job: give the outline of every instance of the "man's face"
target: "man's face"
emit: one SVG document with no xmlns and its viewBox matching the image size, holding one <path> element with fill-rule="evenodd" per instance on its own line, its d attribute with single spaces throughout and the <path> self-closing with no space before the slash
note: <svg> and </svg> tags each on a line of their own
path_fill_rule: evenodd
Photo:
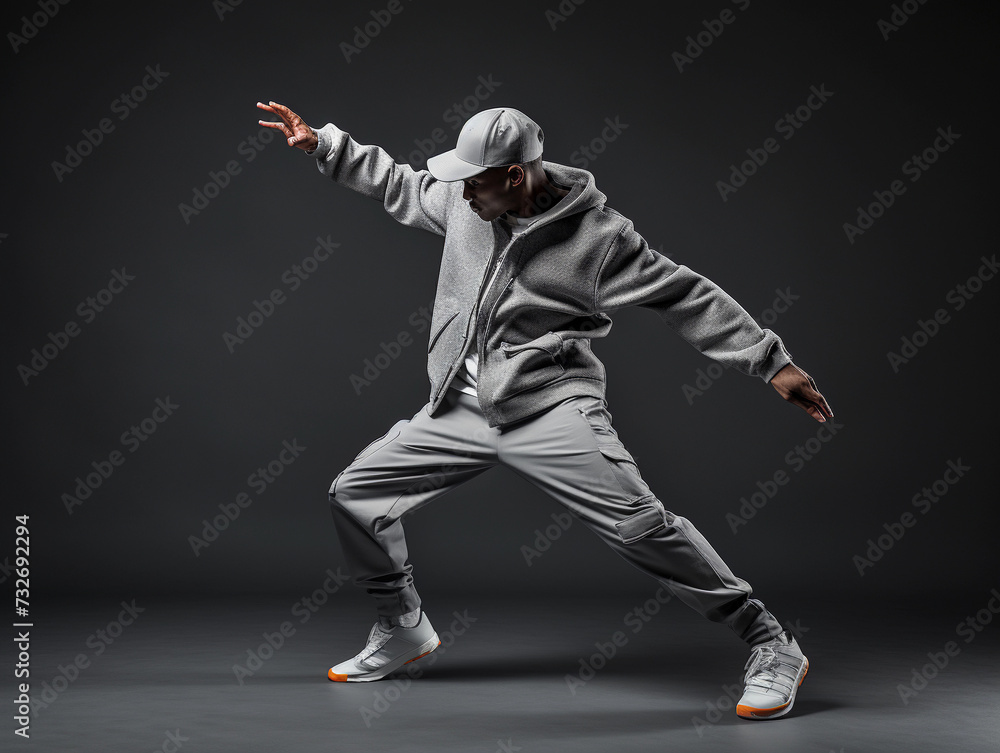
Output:
<svg viewBox="0 0 1000 753">
<path fill-rule="evenodd" d="M 502 166 L 491 168 L 464 180 L 463 198 L 469 203 L 470 210 L 475 212 L 481 219 L 488 222 L 499 217 L 505 212 L 516 208 L 516 198 L 515 184 L 519 186 L 524 178 L 520 168 L 516 166 Z"/>
</svg>

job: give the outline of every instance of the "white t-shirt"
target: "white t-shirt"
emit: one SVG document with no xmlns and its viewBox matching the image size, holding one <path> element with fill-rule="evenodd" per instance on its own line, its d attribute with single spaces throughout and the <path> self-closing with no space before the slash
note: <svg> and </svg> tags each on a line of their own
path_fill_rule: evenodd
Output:
<svg viewBox="0 0 1000 753">
<path fill-rule="evenodd" d="M 450 387 L 473 396 L 477 396 L 476 388 L 477 382 L 478 351 L 477 332 L 473 331 L 472 343 L 462 366 L 458 372 Z M 552 213 L 559 205 L 558 201 L 554 206 L 545 212 L 533 216 L 529 218 L 524 218 L 506 213 L 502 216 L 510 225 L 514 235 L 524 232 L 528 226 Z"/>
</svg>

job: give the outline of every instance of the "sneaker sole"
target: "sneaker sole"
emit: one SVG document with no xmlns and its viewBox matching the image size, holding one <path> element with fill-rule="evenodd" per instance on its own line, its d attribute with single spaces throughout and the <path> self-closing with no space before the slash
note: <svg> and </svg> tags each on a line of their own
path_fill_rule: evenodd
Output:
<svg viewBox="0 0 1000 753">
<path fill-rule="evenodd" d="M 809 669 L 809 664 L 808 659 L 805 659 L 796 683 L 795 684 L 790 698 L 788 702 L 779 706 L 771 708 L 759 708 L 743 705 L 737 705 L 737 715 L 742 718 L 758 720 L 765 719 L 773 719 L 783 716 L 792 710 L 796 694 L 799 687 L 802 683 Z"/>
<path fill-rule="evenodd" d="M 430 639 L 414 650 L 417 655 L 407 659 L 408 654 L 404 654 L 376 670 L 369 673 L 353 675 L 334 673 L 331 668 L 328 672 L 328 679 L 335 682 L 366 682 L 375 681 L 383 678 L 400 667 L 423 657 L 432 652 L 442 644 L 435 631 Z"/>
</svg>

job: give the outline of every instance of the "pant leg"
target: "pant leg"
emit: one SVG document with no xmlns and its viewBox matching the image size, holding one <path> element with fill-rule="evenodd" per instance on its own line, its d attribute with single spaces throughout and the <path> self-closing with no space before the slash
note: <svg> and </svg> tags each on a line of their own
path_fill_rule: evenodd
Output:
<svg viewBox="0 0 1000 753">
<path fill-rule="evenodd" d="M 753 591 L 746 581 L 735 576 L 717 552 L 689 520 L 667 509 L 640 476 L 638 466 L 613 429 L 606 403 L 599 398 L 581 396 L 567 399 L 534 418 L 514 425 L 501 435 L 499 460 L 570 509 L 628 562 L 665 585 L 672 593 L 709 620 L 727 625 L 741 638 L 752 645 L 778 635 L 783 628 L 758 600 L 749 598 Z"/>
<path fill-rule="evenodd" d="M 386 434 L 370 443 L 335 479 L 329 491 L 332 512 L 348 568 L 357 584 L 375 598 L 378 614 L 392 617 L 414 610 L 422 603 L 413 584 L 402 522 L 404 516 L 496 465 L 496 429 L 491 429 L 479 409 L 477 399 L 449 389 L 449 395 L 433 418 L 428 414 L 425 406 L 411 418 L 397 421 Z"/>
</svg>

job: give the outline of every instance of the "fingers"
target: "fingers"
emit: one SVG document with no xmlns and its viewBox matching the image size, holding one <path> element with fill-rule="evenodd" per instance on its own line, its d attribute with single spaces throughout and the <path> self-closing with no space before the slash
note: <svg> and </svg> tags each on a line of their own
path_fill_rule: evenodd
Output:
<svg viewBox="0 0 1000 753">
<path fill-rule="evenodd" d="M 806 400 L 802 401 L 802 407 L 814 418 L 818 421 L 825 423 L 826 417 L 833 418 L 833 412 L 826 400 L 820 393 L 811 390 L 805 393 Z M 807 393 L 812 392 L 815 397 Z"/>
<path fill-rule="evenodd" d="M 275 102 L 271 101 L 266 105 L 258 101 L 257 107 L 272 113 L 281 118 L 286 126 L 293 127 L 299 122 L 301 122 L 301 118 L 285 106 Z"/>
<path fill-rule="evenodd" d="M 826 422 L 827 417 L 833 418 L 833 412 L 825 398 L 818 390 L 815 380 L 810 376 L 800 369 L 803 378 L 793 378 L 792 384 L 785 383 L 774 386 L 785 400 L 805 410 L 813 419 L 821 423 Z"/>
<path fill-rule="evenodd" d="M 802 390 L 802 394 L 828 416 L 832 418 L 833 414 L 831 407 L 825 397 L 820 393 L 814 380 L 810 377 L 808 378 L 812 388 L 806 388 Z"/>
<path fill-rule="evenodd" d="M 292 133 L 287 127 L 284 123 L 259 120 L 259 124 L 266 127 L 275 128 L 281 130 L 286 138 L 291 138 Z"/>
<path fill-rule="evenodd" d="M 293 127 L 302 120 L 298 115 L 285 106 L 271 101 L 269 104 L 274 112 L 279 115 L 286 124 L 291 127 Z"/>
<path fill-rule="evenodd" d="M 812 418 L 821 423 L 826 422 L 826 418 L 818 407 L 814 404 L 794 397 L 790 397 L 789 402 L 805 410 Z"/>
<path fill-rule="evenodd" d="M 279 122 L 259 120 L 258 123 L 262 126 L 271 128 L 275 128 L 282 131 L 286 138 L 291 137 L 291 133 L 288 129 L 285 122 Z M 276 109 L 276 103 L 265 104 L 259 101 L 255 104 L 258 108 L 272 113 L 278 115 L 284 121 L 284 117 L 280 111 Z"/>
</svg>

